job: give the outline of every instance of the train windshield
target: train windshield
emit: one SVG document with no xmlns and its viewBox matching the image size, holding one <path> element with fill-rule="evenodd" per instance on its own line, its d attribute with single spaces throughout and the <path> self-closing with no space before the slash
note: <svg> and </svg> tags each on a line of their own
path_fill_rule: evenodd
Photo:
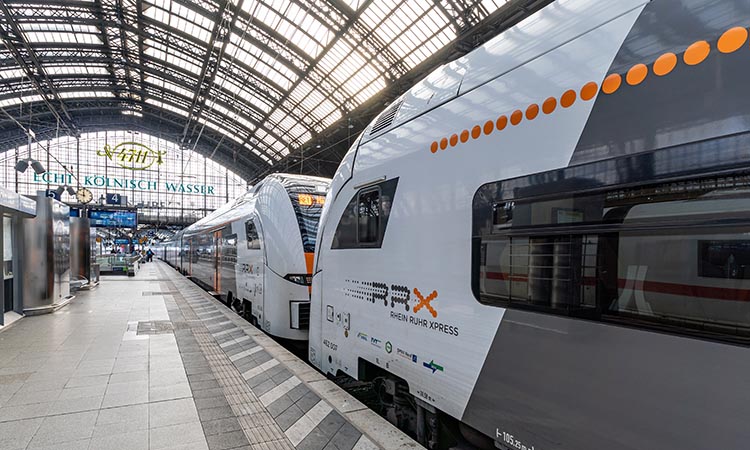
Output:
<svg viewBox="0 0 750 450">
<path fill-rule="evenodd" d="M 303 244 L 304 252 L 309 253 L 314 252 L 318 227 L 322 210 L 325 203 L 325 195 L 317 193 L 297 192 L 291 192 L 290 196 L 298 223 Z"/>
</svg>

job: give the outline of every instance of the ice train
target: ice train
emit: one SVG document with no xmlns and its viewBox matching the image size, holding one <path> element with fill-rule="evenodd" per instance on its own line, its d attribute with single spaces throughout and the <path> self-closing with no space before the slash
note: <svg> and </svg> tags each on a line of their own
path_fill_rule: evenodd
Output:
<svg viewBox="0 0 750 450">
<path fill-rule="evenodd" d="M 310 289 L 314 247 L 319 219 L 330 180 L 316 177 L 285 174 L 274 174 L 267 177 L 248 192 L 178 233 L 164 245 L 163 258 L 170 264 L 214 294 L 248 320 L 269 334 L 281 338 L 298 341 L 308 340 Z"/>
<path fill-rule="evenodd" d="M 750 178 L 750 6 L 747 1 L 673 0 L 555 1 L 466 56 L 442 66 L 393 103 L 366 128 L 341 163 L 333 179 L 319 227 L 313 280 L 309 358 L 322 371 L 376 382 L 385 415 L 430 448 L 475 446 L 500 449 L 643 450 L 746 449 L 750 440 Z"/>
</svg>

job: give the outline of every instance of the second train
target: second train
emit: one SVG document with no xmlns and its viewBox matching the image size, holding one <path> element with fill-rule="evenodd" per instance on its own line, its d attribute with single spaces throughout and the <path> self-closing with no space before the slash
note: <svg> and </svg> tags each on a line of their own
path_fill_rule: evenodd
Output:
<svg viewBox="0 0 750 450">
<path fill-rule="evenodd" d="M 274 174 L 267 177 L 245 194 L 215 211 L 177 234 L 164 245 L 161 257 L 171 265 L 209 291 L 253 324 L 274 337 L 295 341 L 306 341 L 308 337 L 310 310 L 310 290 L 314 250 L 318 224 L 330 180 L 316 177 L 284 174 Z"/>
</svg>

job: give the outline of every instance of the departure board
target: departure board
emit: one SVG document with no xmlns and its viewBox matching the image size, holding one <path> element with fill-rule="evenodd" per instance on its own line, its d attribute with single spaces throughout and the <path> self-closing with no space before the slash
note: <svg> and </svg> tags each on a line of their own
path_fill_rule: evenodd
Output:
<svg viewBox="0 0 750 450">
<path fill-rule="evenodd" d="M 137 228 L 137 212 L 133 210 L 101 210 L 93 209 L 87 213 L 92 227 L 126 228 Z"/>
</svg>

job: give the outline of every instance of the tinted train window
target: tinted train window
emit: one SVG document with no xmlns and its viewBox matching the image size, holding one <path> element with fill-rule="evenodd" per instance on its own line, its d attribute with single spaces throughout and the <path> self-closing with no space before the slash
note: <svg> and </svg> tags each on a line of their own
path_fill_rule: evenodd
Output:
<svg viewBox="0 0 750 450">
<path fill-rule="evenodd" d="M 260 249 L 260 241 L 259 234 L 252 220 L 248 220 L 245 225 L 246 230 L 247 248 L 250 249 Z"/>
<path fill-rule="evenodd" d="M 375 185 L 363 188 L 354 195 L 344 210 L 335 232 L 331 248 L 336 249 L 361 248 L 380 248 L 385 234 L 393 203 L 398 182 L 398 177 Z"/>
<path fill-rule="evenodd" d="M 486 304 L 659 329 L 727 340 L 746 342 L 750 339 L 750 240 L 742 239 L 750 230 L 750 180 L 745 174 L 621 188 L 580 190 L 574 195 L 543 195 L 524 195 L 527 189 L 511 189 L 494 183 L 481 188 L 473 201 L 472 288 L 478 300 Z M 558 192 L 577 191 L 565 185 Z M 502 193 L 512 193 L 513 197 L 503 197 Z"/>
<path fill-rule="evenodd" d="M 301 235 L 304 252 L 314 252 L 320 218 L 325 201 L 325 196 L 321 195 L 299 192 L 291 192 L 289 193 L 298 223 Z"/>
<path fill-rule="evenodd" d="M 236 263 L 237 259 L 237 234 L 230 234 L 222 237 L 221 259 L 222 263 L 231 264 Z"/>
<path fill-rule="evenodd" d="M 358 227 L 358 243 L 363 244 L 370 244 L 377 243 L 379 236 L 380 212 L 380 189 L 377 188 L 360 193 L 358 197 L 357 207 Z"/>
<path fill-rule="evenodd" d="M 700 255 L 699 260 L 699 276 L 713 278 L 742 279 L 750 279 L 750 241 L 746 240 L 728 240 L 726 241 L 702 241 L 698 242 Z"/>
</svg>

